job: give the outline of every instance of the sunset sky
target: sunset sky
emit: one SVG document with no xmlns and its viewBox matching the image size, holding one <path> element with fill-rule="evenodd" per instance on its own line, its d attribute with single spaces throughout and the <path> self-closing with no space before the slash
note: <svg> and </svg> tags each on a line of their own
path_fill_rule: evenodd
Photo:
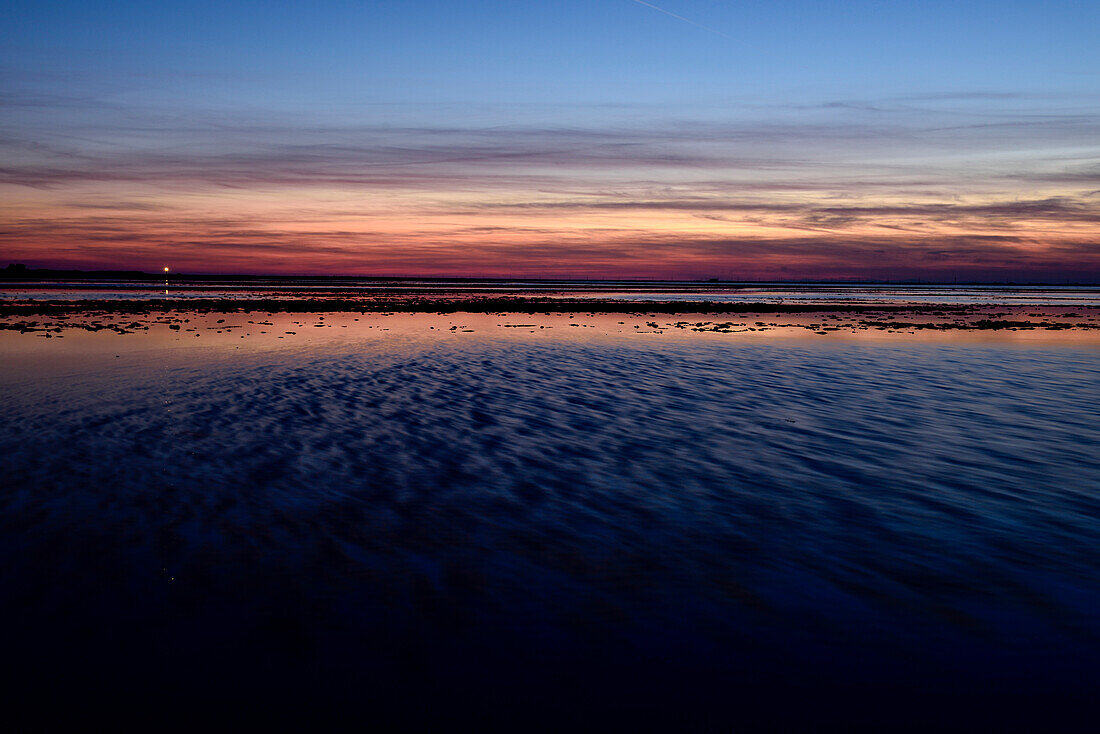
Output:
<svg viewBox="0 0 1100 734">
<path fill-rule="evenodd" d="M 706 278 L 895 278 L 1100 281 L 1100 2 L 868 1 L 546 0 L 239 2 L 64 2 L 8 0 L 0 33 L 0 260 L 37 266 L 241 273 Z"/>
</svg>

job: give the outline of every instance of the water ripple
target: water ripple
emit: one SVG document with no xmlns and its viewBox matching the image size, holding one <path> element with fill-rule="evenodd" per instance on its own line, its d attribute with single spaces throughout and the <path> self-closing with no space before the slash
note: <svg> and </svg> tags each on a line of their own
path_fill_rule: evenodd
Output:
<svg viewBox="0 0 1100 734">
<path fill-rule="evenodd" d="M 64 627 L 74 615 L 166 626 L 193 644 L 196 617 L 230 650 L 245 637 L 331 664 L 368 647 L 377 661 L 406 660 L 411 644 L 430 667 L 445 669 L 454 650 L 519 647 L 574 661 L 611 649 L 679 663 L 684 669 L 763 676 L 797 668 L 809 679 L 867 683 L 881 676 L 933 686 L 928 670 L 998 686 L 1023 685 L 1029 665 L 1044 664 L 1047 687 L 1079 686 L 1100 660 L 1100 453 L 1100 362 L 1085 352 L 946 347 L 638 346 L 489 343 L 437 346 L 394 353 L 372 351 L 247 366 L 168 367 L 123 381 L 91 378 L 85 385 L 43 385 L 5 396 L 0 441 L 7 477 L 0 501 L 5 566 L 0 582 L 17 596 L 15 609 Z M 253 626 L 256 605 L 286 609 L 273 631 Z"/>
</svg>

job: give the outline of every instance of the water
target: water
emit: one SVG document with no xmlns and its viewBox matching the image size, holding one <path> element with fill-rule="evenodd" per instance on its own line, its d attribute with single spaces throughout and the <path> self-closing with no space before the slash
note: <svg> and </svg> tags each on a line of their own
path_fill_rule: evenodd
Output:
<svg viewBox="0 0 1100 734">
<path fill-rule="evenodd" d="M 725 729 L 731 722 L 866 723 L 944 715 L 960 702 L 986 723 L 1036 712 L 1045 723 L 1086 707 L 1100 674 L 1100 356 L 1095 349 L 994 345 L 657 342 L 497 339 L 464 342 L 380 341 L 324 350 L 259 352 L 229 359 L 196 350 L 159 351 L 55 367 L 52 376 L 8 369 L 0 399 L 0 453 L 5 461 L 0 499 L 0 590 L 8 635 L 1 651 L 29 683 L 47 681 L 78 701 L 155 701 L 176 710 L 216 701 L 363 713 L 406 722 L 467 716 L 590 723 L 604 716 L 620 725 L 693 724 Z"/>
<path fill-rule="evenodd" d="M 747 303 L 900 304 L 1077 306 L 1100 306 L 1100 285 L 937 285 L 738 283 L 655 281 L 530 281 L 338 279 L 289 278 L 280 280 L 211 278 L 204 281 L 175 277 L 170 281 L 100 280 L 69 280 L 12 282 L 0 283 L 0 301 L 218 299 L 248 300 L 252 299 L 417 298 L 453 298 L 518 296 L 642 301 L 705 301 Z"/>
</svg>

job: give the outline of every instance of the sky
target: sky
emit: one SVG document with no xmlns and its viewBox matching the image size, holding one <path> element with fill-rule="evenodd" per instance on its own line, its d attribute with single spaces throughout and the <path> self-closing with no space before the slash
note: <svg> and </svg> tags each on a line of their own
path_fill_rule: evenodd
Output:
<svg viewBox="0 0 1100 734">
<path fill-rule="evenodd" d="M 1100 3 L 1091 1 L 751 2 L 680 0 L 251 1 L 71 2 L 7 0 L 0 30 L 0 260 L 44 267 L 221 273 L 605 278 L 890 279 L 1098 282 L 1100 270 Z"/>
</svg>

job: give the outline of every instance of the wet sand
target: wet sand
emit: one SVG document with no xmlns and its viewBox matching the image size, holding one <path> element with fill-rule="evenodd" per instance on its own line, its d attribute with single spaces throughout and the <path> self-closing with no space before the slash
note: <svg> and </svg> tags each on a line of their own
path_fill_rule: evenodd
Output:
<svg viewBox="0 0 1100 734">
<path fill-rule="evenodd" d="M 832 336 L 895 335 L 956 338 L 965 332 L 1033 333 L 1079 343 L 1100 342 L 1100 306 L 895 304 L 795 304 L 696 302 L 677 301 L 644 303 L 613 300 L 510 298 L 410 299 L 266 299 L 10 301 L 0 303 L 0 330 L 47 338 L 64 337 L 78 331 L 119 333 L 176 332 L 175 337 L 226 334 L 241 337 L 298 338 L 304 330 L 329 327 L 352 328 L 358 331 L 406 329 L 463 333 L 510 330 L 591 329 L 603 334 L 666 335 L 680 333 L 717 335 Z"/>
</svg>

